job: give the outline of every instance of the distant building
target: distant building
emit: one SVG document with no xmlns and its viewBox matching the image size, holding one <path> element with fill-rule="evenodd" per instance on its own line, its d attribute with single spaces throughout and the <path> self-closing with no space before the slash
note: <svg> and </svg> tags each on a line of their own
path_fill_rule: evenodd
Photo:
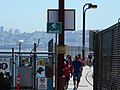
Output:
<svg viewBox="0 0 120 90">
<path fill-rule="evenodd" d="M 20 33 L 20 30 L 19 29 L 15 29 L 14 35 L 15 34 L 16 35 Z"/>
<path fill-rule="evenodd" d="M 14 29 L 10 28 L 9 33 L 9 34 L 13 35 L 14 31 Z"/>
<path fill-rule="evenodd" d="M 4 26 L 1 26 L 0 29 L 0 33 L 3 33 L 4 31 Z"/>
<path fill-rule="evenodd" d="M 76 57 L 74 56 L 80 54 L 82 55 L 82 47 L 78 46 L 66 46 L 66 56 L 68 54 L 72 56 L 72 58 Z M 89 48 L 86 47 L 85 49 L 86 53 L 85 51 L 86 58 L 89 52 Z"/>
<path fill-rule="evenodd" d="M 76 55 L 80 53 L 81 53 L 82 50 L 81 47 L 77 46 L 66 46 L 66 56 L 68 54 L 72 56 L 74 59 L 75 55 Z"/>
</svg>

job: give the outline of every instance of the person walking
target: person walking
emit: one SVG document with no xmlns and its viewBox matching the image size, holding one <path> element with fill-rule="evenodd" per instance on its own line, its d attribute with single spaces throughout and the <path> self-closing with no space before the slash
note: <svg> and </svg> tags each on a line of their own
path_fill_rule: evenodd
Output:
<svg viewBox="0 0 120 90">
<path fill-rule="evenodd" d="M 89 53 L 88 58 L 88 64 L 91 69 L 92 63 L 92 61 L 93 57 L 91 53 Z"/>
<path fill-rule="evenodd" d="M 78 53 L 78 57 L 81 62 L 83 62 L 83 60 L 80 53 L 79 55 Z"/>
<path fill-rule="evenodd" d="M 76 90 L 78 88 L 80 80 L 81 75 L 81 71 L 82 63 L 79 59 L 79 56 L 77 55 L 76 54 L 75 59 L 72 63 L 73 71 L 73 77 L 74 89 L 72 90 Z"/>
<path fill-rule="evenodd" d="M 64 65 L 64 69 L 65 81 L 64 90 L 67 90 L 69 83 L 70 77 L 71 65 L 70 66 L 69 61 L 66 61 L 66 64 Z"/>
<path fill-rule="evenodd" d="M 72 56 L 71 55 L 67 55 L 66 58 L 66 59 L 70 65 L 71 65 L 72 61 Z M 72 66 L 71 68 L 70 73 L 71 79 L 73 75 L 72 71 L 72 68 Z"/>
<path fill-rule="evenodd" d="M 84 62 L 81 56 L 81 54 L 78 54 L 79 61 L 82 62 L 81 69 L 81 75 L 82 77 L 83 65 L 84 67 Z"/>
</svg>

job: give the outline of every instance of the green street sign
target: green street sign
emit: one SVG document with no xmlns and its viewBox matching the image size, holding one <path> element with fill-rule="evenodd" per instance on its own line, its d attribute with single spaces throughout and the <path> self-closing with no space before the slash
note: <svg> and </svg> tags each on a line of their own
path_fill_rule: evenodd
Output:
<svg viewBox="0 0 120 90">
<path fill-rule="evenodd" d="M 47 25 L 47 33 L 62 33 L 62 23 L 60 22 L 48 22 Z"/>
</svg>

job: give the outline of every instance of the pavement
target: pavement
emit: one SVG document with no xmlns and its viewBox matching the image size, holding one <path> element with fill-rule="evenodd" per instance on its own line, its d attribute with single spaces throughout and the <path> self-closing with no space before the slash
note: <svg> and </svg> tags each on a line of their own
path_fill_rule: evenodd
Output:
<svg viewBox="0 0 120 90">
<path fill-rule="evenodd" d="M 77 90 L 93 90 L 93 80 L 92 76 L 93 72 L 93 67 L 85 66 L 83 68 L 82 76 L 80 80 L 79 86 Z M 73 90 L 74 87 L 73 82 L 73 78 L 70 78 L 68 89 L 69 90 Z"/>
</svg>

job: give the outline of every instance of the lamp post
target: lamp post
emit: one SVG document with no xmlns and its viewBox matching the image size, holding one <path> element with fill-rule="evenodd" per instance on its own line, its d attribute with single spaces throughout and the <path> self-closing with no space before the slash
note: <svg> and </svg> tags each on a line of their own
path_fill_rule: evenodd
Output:
<svg viewBox="0 0 120 90">
<path fill-rule="evenodd" d="M 82 48 L 82 52 L 83 62 L 85 59 L 85 14 L 88 9 L 98 8 L 97 7 L 97 5 L 93 5 L 92 3 L 86 3 L 83 7 L 83 37 Z M 88 6 L 87 8 L 85 7 Z"/>
<path fill-rule="evenodd" d="M 18 41 L 19 45 L 19 66 L 23 65 L 22 64 L 21 57 L 20 51 L 21 52 L 22 43 L 25 41 L 21 40 L 20 40 Z"/>
<path fill-rule="evenodd" d="M 21 52 L 21 44 L 25 41 L 22 40 L 17 41 L 19 42 L 19 52 Z"/>
</svg>

